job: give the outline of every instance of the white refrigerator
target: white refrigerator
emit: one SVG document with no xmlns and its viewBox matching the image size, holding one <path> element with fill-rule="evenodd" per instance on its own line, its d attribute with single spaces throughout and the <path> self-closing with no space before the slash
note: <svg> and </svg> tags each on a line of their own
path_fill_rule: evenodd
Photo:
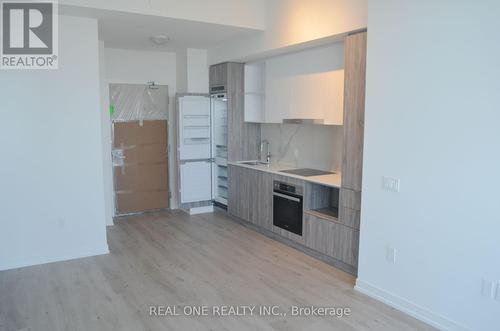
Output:
<svg viewBox="0 0 500 331">
<path fill-rule="evenodd" d="M 186 96 L 180 97 L 178 103 L 179 107 L 178 116 L 179 123 L 178 137 L 180 172 L 180 195 L 182 204 L 206 201 L 213 201 L 222 205 L 227 205 L 227 99 L 224 93 L 208 96 Z"/>
</svg>

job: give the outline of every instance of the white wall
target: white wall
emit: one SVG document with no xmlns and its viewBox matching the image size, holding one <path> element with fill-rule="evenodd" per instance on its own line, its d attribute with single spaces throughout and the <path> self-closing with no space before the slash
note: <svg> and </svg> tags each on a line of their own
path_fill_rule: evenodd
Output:
<svg viewBox="0 0 500 331">
<path fill-rule="evenodd" d="M 0 111 L 0 139 L 2 146 L 2 164 L 0 174 L 0 199 L 2 208 L 0 219 L 0 270 L 42 263 L 107 253 L 104 201 L 102 146 L 99 107 L 99 79 L 97 21 L 92 19 L 67 17 L 60 16 L 59 70 L 2 71 L 0 75 L 0 97 L 2 104 Z"/>
<path fill-rule="evenodd" d="M 176 50 L 176 73 L 177 79 L 176 77 L 177 85 L 177 93 L 186 93 L 188 89 L 187 65 L 187 51 L 186 49 Z"/>
<path fill-rule="evenodd" d="M 226 61 L 253 58 L 258 58 L 263 54 L 273 52 L 277 49 L 345 33 L 354 30 L 365 28 L 367 23 L 367 0 L 274 0 L 266 2 L 265 15 L 265 24 L 266 28 L 264 32 L 247 38 L 240 38 L 229 43 L 215 46 L 209 50 L 209 63 L 212 64 Z"/>
<path fill-rule="evenodd" d="M 142 84 L 152 81 L 160 85 L 168 85 L 169 91 L 169 119 L 174 119 L 173 115 L 175 110 L 175 95 L 177 91 L 177 72 L 176 53 L 170 52 L 154 52 L 106 48 L 104 49 L 105 67 L 105 75 L 106 83 L 109 92 L 109 83 L 119 83 Z M 173 152 L 176 145 L 176 139 L 174 130 L 175 124 L 172 120 L 169 120 L 169 142 L 171 146 L 171 152 L 169 160 L 169 170 L 170 188 L 171 192 L 177 192 L 177 178 L 175 164 L 175 157 L 176 153 Z M 171 201 L 171 208 L 177 208 L 176 194 L 173 194 Z M 109 99 L 106 107 L 109 107 Z M 109 167 L 112 166 L 110 162 Z"/>
<path fill-rule="evenodd" d="M 159 52 L 145 51 L 105 48 L 105 75 L 107 80 L 116 83 L 124 83 L 145 84 L 149 81 L 154 81 L 158 84 L 164 84 L 169 86 L 169 96 L 175 96 L 176 90 L 176 54 L 172 52 Z"/>
<path fill-rule="evenodd" d="M 203 49 L 197 49 L 187 48 L 187 93 L 209 93 L 209 69 L 207 61 L 207 50 Z"/>
<path fill-rule="evenodd" d="M 360 254 L 358 287 L 443 328 L 481 330 L 498 330 L 500 323 L 500 302 L 480 296 L 482 277 L 500 282 L 500 231 L 498 194 L 500 161 L 500 110 L 500 45 L 493 36 L 500 27 L 500 2 L 487 0 L 475 1 L 432 0 L 410 1 L 377 0 L 369 2 L 366 120 Z M 400 194 L 381 190 L 381 178 L 384 174 L 402 179 Z M 385 261 L 386 247 L 397 248 L 396 265 Z"/>
<path fill-rule="evenodd" d="M 343 126 L 307 125 L 285 124 L 262 124 L 261 129 L 261 138 L 270 141 L 271 162 L 287 166 L 300 168 L 304 167 L 329 171 L 337 171 L 341 169 L 343 138 Z M 261 157 L 265 160 L 265 149 Z"/>
</svg>

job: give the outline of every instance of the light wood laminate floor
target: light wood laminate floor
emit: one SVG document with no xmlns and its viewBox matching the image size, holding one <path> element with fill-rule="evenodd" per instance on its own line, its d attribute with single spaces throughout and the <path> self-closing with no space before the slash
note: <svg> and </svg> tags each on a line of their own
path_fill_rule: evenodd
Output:
<svg viewBox="0 0 500 331">
<path fill-rule="evenodd" d="M 115 226 L 108 228 L 108 240 L 111 254 L 100 256 L 0 272 L 0 330 L 83 330 L 285 330 L 432 330 L 429 326 L 353 290 L 354 278 L 328 265 L 232 221 L 223 213 L 207 214 L 191 217 L 179 211 L 171 211 L 117 219 Z M 277 305 L 287 314 L 292 306 L 317 306 L 350 307 L 352 315 L 343 318 L 331 317 L 255 316 L 233 317 L 188 317 L 184 316 L 154 317 L 149 316 L 150 305 L 176 305 L 181 312 L 184 305 Z"/>
</svg>

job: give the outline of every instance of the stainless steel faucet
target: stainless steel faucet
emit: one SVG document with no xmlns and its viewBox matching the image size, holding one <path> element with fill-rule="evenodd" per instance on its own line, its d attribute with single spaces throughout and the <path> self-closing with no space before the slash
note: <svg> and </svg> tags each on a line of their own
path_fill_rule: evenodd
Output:
<svg viewBox="0 0 500 331">
<path fill-rule="evenodd" d="M 264 139 L 263 141 L 262 139 L 260 146 L 260 151 L 262 155 L 264 143 L 265 144 L 267 145 L 267 148 L 266 161 L 269 165 L 271 160 L 270 148 L 270 144 L 268 140 Z"/>
</svg>

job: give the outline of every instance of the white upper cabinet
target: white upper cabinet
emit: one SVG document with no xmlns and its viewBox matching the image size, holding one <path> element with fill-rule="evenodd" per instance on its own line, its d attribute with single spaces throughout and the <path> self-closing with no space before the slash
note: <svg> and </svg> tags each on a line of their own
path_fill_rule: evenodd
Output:
<svg viewBox="0 0 500 331">
<path fill-rule="evenodd" d="M 259 63 L 246 64 L 244 71 L 244 88 L 245 92 L 244 99 L 244 117 L 245 122 L 254 122 L 261 123 L 265 121 L 265 115 L 264 111 L 265 103 L 265 62 L 257 62 Z"/>
<path fill-rule="evenodd" d="M 319 109 L 323 109 L 324 119 L 324 123 L 327 125 L 343 125 L 344 105 L 344 69 L 340 70 L 337 70 L 326 73 L 320 78 L 318 83 L 327 88 L 321 89 L 317 99 L 321 100 L 317 106 Z"/>
<path fill-rule="evenodd" d="M 323 120 L 326 125 L 343 125 L 344 65 L 344 56 L 343 43 L 336 43 L 326 47 L 316 48 L 300 52 L 274 57 L 258 63 L 250 63 L 245 66 L 245 121 L 249 122 L 272 123 L 281 123 L 285 119 L 308 119 Z"/>
<path fill-rule="evenodd" d="M 343 102 L 344 70 L 336 70 L 334 71 L 306 74 L 298 76 L 283 77 L 271 81 L 266 94 L 265 111 L 265 121 L 273 123 L 281 123 L 283 119 L 308 119 L 323 120 L 325 124 L 334 125 L 343 125 Z"/>
</svg>

